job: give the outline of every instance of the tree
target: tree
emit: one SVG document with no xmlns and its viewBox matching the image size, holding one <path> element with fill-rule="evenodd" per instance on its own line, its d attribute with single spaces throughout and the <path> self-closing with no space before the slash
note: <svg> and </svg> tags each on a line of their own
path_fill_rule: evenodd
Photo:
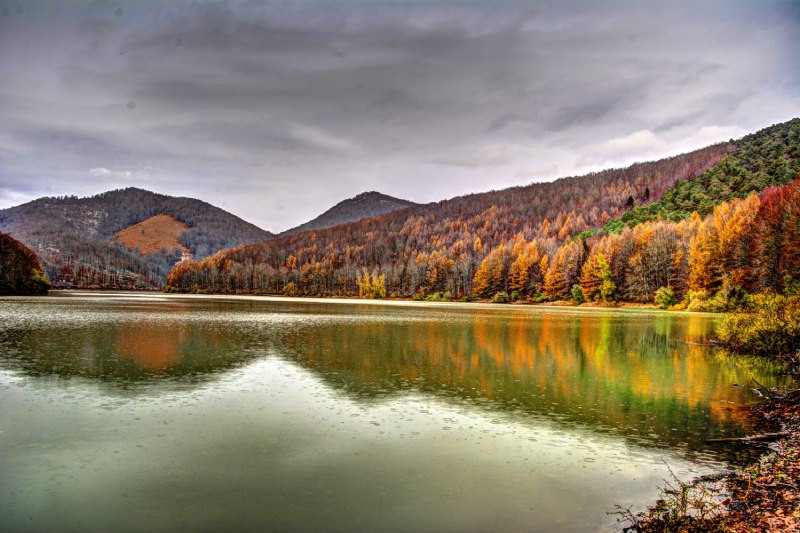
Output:
<svg viewBox="0 0 800 533">
<path fill-rule="evenodd" d="M 570 295 L 571 287 L 578 282 L 579 276 L 583 262 L 583 245 L 582 241 L 577 240 L 568 242 L 559 247 L 545 276 L 545 284 L 544 289 L 550 299 L 569 299 Z"/>
<path fill-rule="evenodd" d="M 580 284 L 573 284 L 571 291 L 572 298 L 577 304 L 581 304 L 585 302 L 585 298 L 582 290 Z"/>
<path fill-rule="evenodd" d="M 357 275 L 357 283 L 359 290 L 359 297 L 367 299 L 382 299 L 386 297 L 385 275 L 383 273 L 379 274 L 376 271 L 371 274 L 365 270 L 361 274 Z"/>
</svg>

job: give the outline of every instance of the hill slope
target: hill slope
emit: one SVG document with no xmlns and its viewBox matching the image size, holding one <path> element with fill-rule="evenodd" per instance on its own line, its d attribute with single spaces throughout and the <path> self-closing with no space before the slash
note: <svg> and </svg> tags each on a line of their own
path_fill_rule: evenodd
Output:
<svg viewBox="0 0 800 533">
<path fill-rule="evenodd" d="M 280 236 L 287 236 L 306 231 L 323 229 L 379 215 L 417 205 L 413 202 L 393 197 L 374 191 L 362 193 L 354 197 L 340 202 L 317 217 L 310 221 L 280 233 Z"/>
<path fill-rule="evenodd" d="M 716 164 L 736 147 L 727 142 L 655 162 L 636 164 L 624 169 L 614 169 L 578 177 L 459 197 L 433 204 L 416 206 L 355 222 L 313 232 L 303 232 L 224 252 L 204 262 L 179 264 L 168 279 L 175 290 L 190 290 L 195 286 L 217 291 L 245 291 L 282 292 L 288 282 L 293 282 L 302 294 L 356 294 L 356 274 L 361 270 L 379 270 L 386 275 L 388 291 L 408 296 L 420 290 L 433 291 L 449 290 L 456 295 L 471 292 L 473 276 L 482 261 L 494 248 L 513 246 L 517 235 L 526 242 L 536 240 L 547 255 L 565 239 L 619 217 L 634 205 L 641 205 L 658 199 L 679 180 L 695 177 Z M 222 272 L 219 267 L 225 259 L 239 266 L 234 271 Z"/>
<path fill-rule="evenodd" d="M 504 291 L 530 299 L 624 299 L 650 302 L 658 289 L 672 292 L 665 302 L 689 294 L 699 303 L 714 295 L 715 307 L 725 309 L 727 299 L 743 286 L 746 290 L 783 289 L 785 276 L 800 277 L 799 184 L 791 181 L 800 174 L 800 119 L 794 119 L 733 141 L 667 159 L 546 183 L 476 194 L 407 209 L 319 231 L 301 233 L 222 252 L 201 262 L 182 262 L 168 275 L 168 287 L 180 291 L 203 289 L 218 292 L 249 292 L 345 295 L 384 293 L 373 285 L 385 286 L 385 294 L 409 295 L 447 291 L 453 295 L 470 294 L 487 298 Z"/>
<path fill-rule="evenodd" d="M 22 243 L 6 234 L 0 232 L 0 295 L 45 295 L 50 287 L 49 281 L 42 276 L 39 262 L 35 254 Z"/>
<path fill-rule="evenodd" d="M 33 249 L 44 263 L 47 274 L 57 287 L 87 287 L 112 288 L 157 287 L 163 282 L 165 274 L 181 256 L 181 247 L 186 247 L 198 260 L 223 249 L 270 238 L 271 234 L 219 208 L 196 199 L 168 196 L 134 188 L 126 188 L 84 198 L 70 197 L 47 197 L 0 211 L 0 230 L 9 233 Z M 179 234 L 179 246 L 147 251 L 152 253 L 145 256 L 127 248 L 112 238 L 115 234 L 158 215 L 168 215 L 190 229 Z"/>
<path fill-rule="evenodd" d="M 115 233 L 112 238 L 130 250 L 138 250 L 145 255 L 156 253 L 163 249 L 170 250 L 177 250 L 185 254 L 191 254 L 190 250 L 181 242 L 181 236 L 186 232 L 192 230 L 189 226 L 177 220 L 174 216 L 166 214 L 157 214 L 141 222 L 128 227 Z"/>
</svg>

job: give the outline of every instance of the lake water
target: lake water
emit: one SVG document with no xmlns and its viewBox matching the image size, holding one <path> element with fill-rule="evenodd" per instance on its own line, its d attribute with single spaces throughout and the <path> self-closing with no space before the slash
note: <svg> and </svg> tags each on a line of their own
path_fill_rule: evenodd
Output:
<svg viewBox="0 0 800 533">
<path fill-rule="evenodd" d="M 350 301 L 196 297 L 138 294 L 57 293 L 47 298 L 0 298 L 0 530 L 5 531 L 554 531 L 598 531 L 615 525 L 614 504 L 642 506 L 652 503 L 670 467 L 684 480 L 744 460 L 747 448 L 706 444 L 708 438 L 743 435 L 752 428 L 743 406 L 755 399 L 747 386 L 752 376 L 768 387 L 778 379 L 764 362 L 736 363 L 704 345 L 719 319 L 710 315 L 466 304 L 368 303 Z"/>
</svg>

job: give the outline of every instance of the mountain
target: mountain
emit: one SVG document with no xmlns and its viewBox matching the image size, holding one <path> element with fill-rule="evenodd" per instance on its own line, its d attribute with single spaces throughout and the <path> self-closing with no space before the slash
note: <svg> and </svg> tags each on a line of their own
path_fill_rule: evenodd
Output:
<svg viewBox="0 0 800 533">
<path fill-rule="evenodd" d="M 369 191 L 338 203 L 314 219 L 298 226 L 282 232 L 279 236 L 287 236 L 306 231 L 323 229 L 376 216 L 417 205 L 413 202 L 393 197 L 374 191 Z"/>
<path fill-rule="evenodd" d="M 387 294 L 401 296 L 443 294 L 488 298 L 507 291 L 512 298 L 547 299 L 618 299 L 651 301 L 656 291 L 665 288 L 677 298 L 709 299 L 712 294 L 733 294 L 738 286 L 749 290 L 782 289 L 785 275 L 800 276 L 800 246 L 797 205 L 800 188 L 794 180 L 800 173 L 800 118 L 734 140 L 666 159 L 554 181 L 459 197 L 433 204 L 417 206 L 313 232 L 303 232 L 221 252 L 213 260 L 180 262 L 167 277 L 168 289 L 179 291 L 243 292 L 330 295 Z"/>
<path fill-rule="evenodd" d="M 0 211 L 0 230 L 9 233 L 35 251 L 44 264 L 46 272 L 56 287 L 155 288 L 163 283 L 165 274 L 183 255 L 201 259 L 220 250 L 267 239 L 273 235 L 213 205 L 191 198 L 173 197 L 135 188 L 126 188 L 88 197 L 46 197 Z"/>
<path fill-rule="evenodd" d="M 0 295 L 39 295 L 46 294 L 51 285 L 48 280 L 42 276 L 40 264 L 35 254 L 23 244 L 7 234 L 0 233 Z"/>
</svg>

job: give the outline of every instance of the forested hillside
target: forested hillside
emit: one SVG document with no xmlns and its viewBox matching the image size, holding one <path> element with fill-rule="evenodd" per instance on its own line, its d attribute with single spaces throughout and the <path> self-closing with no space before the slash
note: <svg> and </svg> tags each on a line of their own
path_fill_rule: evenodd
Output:
<svg viewBox="0 0 800 533">
<path fill-rule="evenodd" d="M 320 231 L 311 231 L 222 252 L 201 262 L 183 262 L 175 269 L 168 280 L 174 290 L 204 289 L 225 292 L 235 291 L 277 293 L 287 290 L 305 294 L 357 294 L 357 275 L 364 270 L 384 274 L 389 294 L 408 296 L 422 291 L 426 293 L 445 291 L 460 295 L 473 293 L 473 279 L 482 261 L 496 250 L 513 248 L 515 242 L 533 243 L 541 256 L 553 256 L 560 243 L 588 229 L 600 227 L 634 207 L 656 201 L 679 180 L 695 177 L 720 162 L 736 146 L 725 143 L 659 161 L 636 164 L 624 169 L 613 169 L 584 176 L 460 197 L 438 203 L 415 207 Z"/>
<path fill-rule="evenodd" d="M 744 137 L 736 142 L 737 150 L 724 158 L 721 162 L 694 179 L 679 181 L 676 186 L 665 192 L 661 200 L 644 206 L 639 206 L 623 215 L 619 220 L 609 222 L 603 229 L 608 233 L 617 233 L 625 226 L 632 227 L 642 222 L 660 219 L 678 221 L 687 217 L 695 211 L 702 215 L 707 215 L 721 202 L 745 197 L 752 192 L 760 192 L 770 185 L 785 184 L 797 178 L 800 158 L 800 119 L 795 119 L 786 123 L 773 126 Z"/>
<path fill-rule="evenodd" d="M 725 304 L 724 298 L 734 297 L 738 289 L 782 288 L 784 275 L 797 275 L 797 190 L 797 183 L 787 185 L 800 171 L 798 155 L 800 120 L 795 119 L 734 141 L 663 160 L 547 183 L 465 196 L 320 231 L 309 232 L 221 252 L 202 261 L 179 263 L 167 279 L 171 290 L 315 294 L 416 296 L 447 293 L 451 296 L 495 297 L 517 299 L 589 299 L 651 301 L 658 290 L 668 306 L 682 299 L 695 308 Z"/>
<path fill-rule="evenodd" d="M 39 262 L 35 254 L 23 244 L 7 234 L 0 233 L 0 295 L 38 295 L 47 294 L 50 284 L 48 280 L 43 276 Z"/>
<path fill-rule="evenodd" d="M 168 214 L 191 229 L 180 236 L 181 243 L 200 259 L 221 249 L 263 240 L 271 234 L 223 210 L 196 199 L 172 197 L 134 188 L 126 188 L 85 198 L 71 197 L 48 197 L 0 211 L 0 230 L 7 232 L 34 250 L 44 263 L 47 274 L 57 287 L 142 288 L 154 288 L 160 286 L 169 270 L 180 257 L 180 249 L 163 249 L 145 256 L 112 240 L 115 233 L 160 214 Z"/>
<path fill-rule="evenodd" d="M 415 205 L 415 203 L 383 194 L 375 191 L 370 191 L 342 201 L 312 220 L 296 227 L 282 232 L 281 236 L 291 235 L 305 231 L 323 229 L 402 209 Z"/>
</svg>

